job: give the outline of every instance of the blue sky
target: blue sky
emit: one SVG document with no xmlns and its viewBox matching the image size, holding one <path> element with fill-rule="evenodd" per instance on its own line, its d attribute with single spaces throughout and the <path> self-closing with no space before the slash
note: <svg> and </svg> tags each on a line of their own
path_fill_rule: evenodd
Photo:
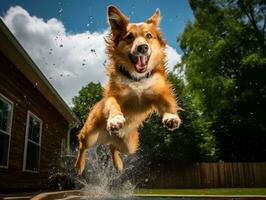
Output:
<svg viewBox="0 0 266 200">
<path fill-rule="evenodd" d="M 120 8 L 133 22 L 140 22 L 152 15 L 156 8 L 160 8 L 162 16 L 161 29 L 169 44 L 176 49 L 178 53 L 182 53 L 176 41 L 176 36 L 182 32 L 187 21 L 193 21 L 193 15 L 187 0 L 137 0 L 133 1 L 125 0 L 118 0 L 114 1 L 106 0 L 61 0 L 63 1 L 49 0 L 44 1 L 36 0 L 9 0 L 11 1 L 3 0 L 0 5 L 1 16 L 12 6 L 18 5 L 22 7 L 32 15 L 42 18 L 46 20 L 54 17 L 62 21 L 67 31 L 76 33 L 88 30 L 92 32 L 105 30 L 108 26 L 106 18 L 106 7 L 111 4 L 112 4 Z"/>
<path fill-rule="evenodd" d="M 156 8 L 160 8 L 162 17 L 161 28 L 164 36 L 168 43 L 166 50 L 167 61 L 166 66 L 170 72 L 176 64 L 180 62 L 182 53 L 176 40 L 178 35 L 182 33 L 186 22 L 193 21 L 193 15 L 188 3 L 186 0 L 140 0 L 132 1 L 126 0 L 112 1 L 90 0 L 64 0 L 66 1 L 38 0 L 6 0 L 0 2 L 0 16 L 7 26 L 50 82 L 67 103 L 71 106 L 71 99 L 77 94 L 81 87 L 86 85 L 90 82 L 99 82 L 104 85 L 108 78 L 105 73 L 108 62 L 106 51 L 105 39 L 108 33 L 108 26 L 106 12 L 107 5 L 113 4 L 122 10 L 134 22 L 139 22 L 144 21 L 154 13 Z"/>
</svg>

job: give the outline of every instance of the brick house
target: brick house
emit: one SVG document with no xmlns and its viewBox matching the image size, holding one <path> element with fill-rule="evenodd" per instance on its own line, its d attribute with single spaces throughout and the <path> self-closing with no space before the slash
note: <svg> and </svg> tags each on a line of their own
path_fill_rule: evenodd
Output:
<svg viewBox="0 0 266 200">
<path fill-rule="evenodd" d="M 57 165 L 61 154 L 66 153 L 69 148 L 70 132 L 71 128 L 79 121 L 42 73 L 23 48 L 8 29 L 4 23 L 0 20 L 0 191 L 15 189 L 33 189 L 48 188 L 48 179 L 51 168 Z"/>
</svg>

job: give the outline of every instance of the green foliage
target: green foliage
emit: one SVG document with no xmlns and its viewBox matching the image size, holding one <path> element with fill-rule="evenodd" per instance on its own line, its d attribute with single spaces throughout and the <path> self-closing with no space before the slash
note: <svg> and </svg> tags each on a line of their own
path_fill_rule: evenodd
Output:
<svg viewBox="0 0 266 200">
<path fill-rule="evenodd" d="M 80 120 L 83 125 L 88 115 L 89 110 L 93 107 L 93 105 L 99 101 L 102 97 L 102 93 L 103 89 L 100 83 L 95 83 L 91 82 L 86 86 L 82 87 L 82 88 L 79 92 L 78 96 L 76 96 L 72 99 L 73 105 L 72 111 L 73 109 L 73 111 L 77 116 Z"/>
<path fill-rule="evenodd" d="M 191 94 L 187 91 L 184 84 L 184 80 L 173 73 L 169 73 L 169 78 L 178 97 L 179 104 L 180 104 L 183 110 L 179 113 L 182 120 L 182 124 L 180 128 L 172 132 L 167 130 L 162 124 L 161 117 L 154 114 L 145 122 L 143 127 L 140 129 L 141 137 L 141 147 L 146 156 L 150 161 L 155 162 L 177 162 L 175 161 L 182 162 L 194 161 L 207 160 L 214 159 L 215 145 L 212 140 L 212 136 L 207 133 L 202 133 L 199 128 L 197 122 L 199 115 L 193 104 L 191 100 Z"/>
<path fill-rule="evenodd" d="M 179 38 L 180 46 L 183 50 L 182 63 L 175 67 L 175 72 L 169 73 L 169 78 L 178 97 L 179 103 L 184 110 L 180 112 L 182 123 L 180 128 L 172 133 L 162 126 L 161 117 L 153 115 L 148 119 L 140 129 L 141 135 L 141 147 L 149 160 L 155 162 L 164 161 L 168 162 L 179 161 L 207 161 L 220 159 L 226 161 L 266 161 L 266 119 L 265 115 L 266 105 L 266 44 L 265 39 L 266 17 L 266 0 L 233 0 L 229 1 L 223 0 L 189 0 L 195 16 L 195 21 L 187 23 L 184 32 Z M 73 110 L 81 120 L 83 124 L 90 108 L 101 99 L 102 89 L 100 84 L 91 83 L 81 89 L 78 96 L 73 98 Z M 183 75 L 177 75 L 176 71 Z"/>
<path fill-rule="evenodd" d="M 182 62 L 175 67 L 175 72 L 169 73 L 169 78 L 178 97 L 179 103 L 184 110 L 180 112 L 182 123 L 180 128 L 172 133 L 162 126 L 161 117 L 153 115 L 148 119 L 140 129 L 141 135 L 141 147 L 149 160 L 155 162 L 164 161 L 168 162 L 179 161 L 207 161 L 221 159 L 225 161 L 266 161 L 266 118 L 264 113 L 266 109 L 266 44 L 265 39 L 266 17 L 266 0 L 260 0 L 190 0 L 190 4 L 195 16 L 194 23 L 188 22 L 183 33 L 178 40 L 183 51 Z M 91 83 L 81 89 L 78 96 L 73 98 L 73 110 L 80 119 L 84 123 L 90 108 L 101 99 L 102 89 L 100 84 Z M 176 71 L 183 75 L 176 75 Z"/>
<path fill-rule="evenodd" d="M 163 160 L 168 162 L 179 161 L 205 160 L 210 159 L 215 148 L 212 141 L 212 136 L 204 133 L 202 134 L 198 128 L 196 121 L 199 115 L 197 113 L 192 103 L 190 94 L 186 90 L 183 79 L 171 72 L 169 79 L 172 83 L 184 111 L 181 112 L 182 123 L 181 128 L 177 131 L 171 132 L 162 126 L 161 117 L 153 115 L 146 121 L 144 126 L 140 128 L 141 138 L 141 148 L 147 159 L 153 162 L 158 162 Z M 101 99 L 102 89 L 100 83 L 90 83 L 79 91 L 79 95 L 73 98 L 73 103 L 74 107 L 72 108 L 75 113 L 80 119 L 83 124 L 91 107 Z"/>
<path fill-rule="evenodd" d="M 202 132 L 215 135 L 220 158 L 227 161 L 255 161 L 265 160 L 266 156 L 266 119 L 263 112 L 266 108 L 266 48 L 265 44 L 266 8 L 266 1 L 260 0 L 234 0 L 230 1 L 220 0 L 213 1 L 201 0 L 190 0 L 190 4 L 195 16 L 195 23 L 188 23 L 183 34 L 179 39 L 180 45 L 184 53 L 182 60 L 182 64 L 186 66 L 186 70 L 185 75 L 188 82 L 187 88 L 192 95 L 192 99 L 200 115 L 200 120 L 196 120 Z"/>
</svg>

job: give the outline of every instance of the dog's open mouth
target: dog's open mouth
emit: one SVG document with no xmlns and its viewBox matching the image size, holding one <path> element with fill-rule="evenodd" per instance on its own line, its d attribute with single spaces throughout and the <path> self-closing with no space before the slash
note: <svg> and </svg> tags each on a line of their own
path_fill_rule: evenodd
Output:
<svg viewBox="0 0 266 200">
<path fill-rule="evenodd" d="M 147 70 L 147 66 L 149 61 L 150 56 L 143 55 L 139 56 L 136 56 L 132 54 L 129 54 L 129 58 L 131 62 L 132 62 L 134 66 L 136 71 L 139 73 L 143 73 Z"/>
</svg>

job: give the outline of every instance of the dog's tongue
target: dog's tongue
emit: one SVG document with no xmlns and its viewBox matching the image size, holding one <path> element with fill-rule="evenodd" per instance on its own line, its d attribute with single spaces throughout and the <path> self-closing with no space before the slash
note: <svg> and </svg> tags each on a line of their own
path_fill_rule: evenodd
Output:
<svg viewBox="0 0 266 200">
<path fill-rule="evenodd" d="M 138 65 L 140 67 L 144 67 L 146 64 L 147 57 L 145 56 L 138 56 L 137 66 Z"/>
<path fill-rule="evenodd" d="M 137 71 L 137 72 L 142 73 L 146 71 L 147 67 L 147 61 L 148 57 L 146 56 L 137 56 L 136 63 L 135 62 L 135 67 Z"/>
</svg>

